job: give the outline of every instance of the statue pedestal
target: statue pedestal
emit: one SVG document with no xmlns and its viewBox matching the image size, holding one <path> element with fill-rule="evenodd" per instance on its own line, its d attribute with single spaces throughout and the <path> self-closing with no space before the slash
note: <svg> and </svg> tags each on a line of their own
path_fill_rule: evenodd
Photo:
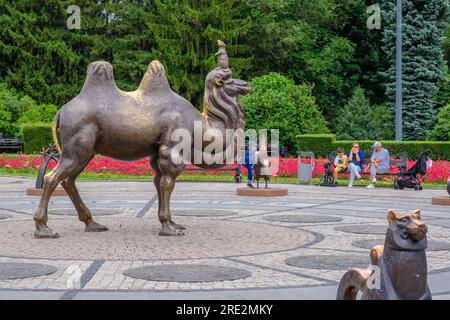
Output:
<svg viewBox="0 0 450 320">
<path fill-rule="evenodd" d="M 26 194 L 30 196 L 41 196 L 43 192 L 43 189 L 33 188 L 27 188 Z M 64 189 L 60 187 L 57 187 L 54 191 L 52 195 L 53 196 L 67 196 L 67 195 Z"/>
<path fill-rule="evenodd" d="M 444 196 L 440 197 L 433 197 L 432 200 L 432 204 L 435 205 L 439 205 L 450 206 L 450 196 Z"/>
<path fill-rule="evenodd" d="M 249 188 L 237 188 L 237 192 L 236 190 L 237 195 L 242 196 L 252 196 L 267 197 L 286 196 L 288 195 L 288 191 L 287 189 L 275 188 L 270 188 L 266 189 L 262 188 L 253 188 L 255 189 Z"/>
</svg>

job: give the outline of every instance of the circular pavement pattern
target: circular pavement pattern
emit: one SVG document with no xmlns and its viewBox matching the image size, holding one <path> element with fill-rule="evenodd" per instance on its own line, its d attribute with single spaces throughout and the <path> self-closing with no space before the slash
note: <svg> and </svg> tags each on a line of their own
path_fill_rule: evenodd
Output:
<svg viewBox="0 0 450 320">
<path fill-rule="evenodd" d="M 227 281 L 247 278 L 251 276 L 251 272 L 243 269 L 237 268 L 219 266 L 205 265 L 197 265 L 184 264 L 180 265 L 170 265 L 146 266 L 138 268 L 130 269 L 124 272 L 124 275 L 129 277 L 151 281 L 178 282 L 202 282 Z"/>
<path fill-rule="evenodd" d="M 240 213 L 228 210 L 212 209 L 213 210 L 204 209 L 195 209 L 193 210 L 174 210 L 172 211 L 172 215 L 177 216 L 191 216 L 204 217 L 223 216 L 227 216 L 236 215 Z"/>
<path fill-rule="evenodd" d="M 0 280 L 6 280 L 19 279 L 39 276 L 46 275 L 56 272 L 58 270 L 56 267 L 48 265 L 32 263 L 26 263 L 4 262 L 0 262 Z"/>
<path fill-rule="evenodd" d="M 450 242 L 438 240 L 430 239 L 428 239 L 428 246 L 426 250 L 429 251 L 439 251 L 450 250 Z M 379 245 L 383 245 L 385 239 L 383 238 L 381 239 L 359 240 L 352 242 L 352 246 L 353 246 L 366 249 L 372 249 L 374 246 Z"/>
<path fill-rule="evenodd" d="M 350 268 L 359 267 L 367 267 L 370 263 L 370 259 L 367 254 L 363 255 L 352 255 L 343 254 L 339 255 L 318 255 L 298 256 L 285 259 L 285 263 L 289 265 L 298 267 L 316 269 L 339 270 L 345 270 Z"/>
<path fill-rule="evenodd" d="M 0 213 L 0 220 L 5 219 L 11 218 L 12 216 L 8 214 L 6 214 Z"/>
<path fill-rule="evenodd" d="M 377 234 L 382 235 L 386 234 L 387 226 L 387 224 L 385 225 L 361 224 L 357 224 L 359 225 L 347 225 L 335 227 L 334 230 L 339 231 L 350 233 L 359 234 Z"/>
<path fill-rule="evenodd" d="M 92 216 L 115 215 L 122 214 L 124 213 L 124 211 L 116 209 L 111 209 L 103 208 L 101 209 L 92 209 L 91 212 Z M 78 216 L 76 209 L 72 208 L 61 208 L 57 209 L 53 209 L 48 211 L 49 216 L 50 215 L 63 215 Z"/>
<path fill-rule="evenodd" d="M 34 224 L 33 220 L 9 221 L 3 222 L 0 234 L 0 256 L 32 258 L 57 259 L 95 260 L 99 259 L 112 260 L 132 260 L 147 259 L 151 260 L 188 259 L 214 257 L 236 256 L 279 251 L 287 250 L 299 247 L 315 240 L 315 236 L 306 231 L 260 223 L 237 221 L 228 221 L 213 219 L 188 217 L 190 218 L 177 217 L 174 221 L 185 226 L 185 236 L 169 237 L 158 236 L 161 225 L 156 217 L 152 217 L 140 219 L 120 217 L 96 217 L 96 221 L 107 226 L 110 230 L 106 232 L 90 233 L 84 232 L 84 224 L 74 218 L 49 219 L 48 226 L 61 235 L 59 239 L 37 239 L 33 238 Z"/>
<path fill-rule="evenodd" d="M 293 215 L 277 215 L 267 216 L 263 218 L 264 220 L 273 221 L 285 222 L 304 223 L 313 223 L 334 222 L 338 222 L 343 220 L 343 218 L 331 216 L 323 215 L 307 215 L 301 214 L 295 215 L 291 214 Z"/>
</svg>

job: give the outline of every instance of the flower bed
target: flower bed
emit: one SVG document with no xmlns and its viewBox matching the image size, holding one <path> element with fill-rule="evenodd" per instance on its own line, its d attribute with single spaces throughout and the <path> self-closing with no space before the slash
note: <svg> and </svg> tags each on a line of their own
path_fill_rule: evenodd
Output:
<svg viewBox="0 0 450 320">
<path fill-rule="evenodd" d="M 138 176 L 145 175 L 153 175 L 154 173 L 147 158 L 131 162 L 122 161 L 100 156 L 97 156 L 93 158 L 85 169 L 86 172 L 95 173 Z M 0 169 L 4 169 L 9 171 L 28 172 L 37 172 L 41 162 L 41 157 L 36 155 L 24 155 L 16 156 L 0 155 Z M 445 183 L 450 175 L 450 161 L 434 161 L 432 167 L 428 169 L 427 173 L 423 180 L 428 183 Z M 280 159 L 277 176 L 295 178 L 297 170 L 297 159 L 293 157 Z M 314 178 L 320 177 L 323 173 L 323 158 L 315 159 L 313 174 Z M 234 175 L 234 171 L 204 170 L 203 173 L 214 175 Z M 198 171 L 186 171 L 182 174 L 189 175 L 193 175 L 198 174 Z M 392 180 L 393 176 L 379 176 L 383 180 Z M 407 161 L 407 169 L 414 165 L 414 161 Z M 54 168 L 56 164 L 52 161 L 48 168 Z M 224 166 L 227 168 L 235 168 L 236 164 Z M 242 166 L 242 172 L 246 175 L 246 169 Z M 397 168 L 391 168 L 392 172 L 397 171 Z M 187 168 L 193 168 L 190 164 Z"/>
</svg>

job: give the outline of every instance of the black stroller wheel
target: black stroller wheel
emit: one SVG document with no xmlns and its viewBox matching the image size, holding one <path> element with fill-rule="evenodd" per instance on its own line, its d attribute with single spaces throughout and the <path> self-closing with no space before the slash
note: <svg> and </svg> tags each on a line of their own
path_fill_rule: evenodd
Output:
<svg viewBox="0 0 450 320">
<path fill-rule="evenodd" d="M 423 186 L 421 184 L 419 187 L 419 190 L 423 190 Z"/>
<path fill-rule="evenodd" d="M 397 190 L 399 189 L 399 185 L 397 181 L 395 181 L 394 184 L 394 189 Z"/>
<path fill-rule="evenodd" d="M 415 191 L 417 191 L 421 188 L 417 185 L 415 185 L 414 188 Z"/>
</svg>

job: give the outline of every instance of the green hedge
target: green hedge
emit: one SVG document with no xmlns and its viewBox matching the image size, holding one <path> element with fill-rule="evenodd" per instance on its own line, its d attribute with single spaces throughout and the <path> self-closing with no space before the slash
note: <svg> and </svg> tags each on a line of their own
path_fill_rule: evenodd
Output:
<svg viewBox="0 0 450 320">
<path fill-rule="evenodd" d="M 417 158 L 418 156 L 423 150 L 428 149 L 431 151 L 430 158 L 438 160 L 450 160 L 450 142 L 428 141 L 380 141 L 387 150 L 392 154 L 406 153 L 411 158 Z M 299 151 L 313 151 L 316 157 L 323 157 L 328 155 L 331 151 L 335 151 L 339 147 L 343 147 L 347 153 L 350 149 L 353 141 L 337 141 L 334 134 L 325 135 L 298 135 L 297 139 Z M 365 151 L 372 148 L 374 141 L 357 141 L 361 149 Z"/>
<path fill-rule="evenodd" d="M 24 148 L 25 153 L 41 153 L 43 148 L 47 148 L 53 143 L 52 134 L 52 124 L 42 123 L 36 124 L 26 124 L 22 126 L 22 133 Z"/>
</svg>

